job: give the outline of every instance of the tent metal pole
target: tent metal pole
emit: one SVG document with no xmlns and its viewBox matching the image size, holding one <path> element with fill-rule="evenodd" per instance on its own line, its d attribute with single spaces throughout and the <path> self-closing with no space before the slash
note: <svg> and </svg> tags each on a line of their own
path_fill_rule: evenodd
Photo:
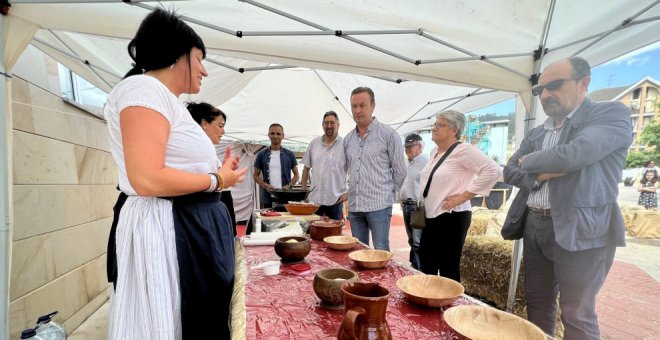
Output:
<svg viewBox="0 0 660 340">
<path fill-rule="evenodd" d="M 293 15 L 269 6 L 260 3 L 252 0 L 238 0 L 244 2 L 290 19 L 310 26 L 318 29 L 322 31 L 328 31 L 335 32 L 334 30 Z M 402 60 L 412 64 L 416 64 L 416 61 L 412 59 L 369 43 L 357 39 L 350 36 L 346 36 L 340 35 L 340 37 L 361 45 Z"/>
<path fill-rule="evenodd" d="M 82 59 L 73 49 L 56 34 L 52 30 L 48 29 L 49 32 L 63 45 L 69 50 L 72 55 L 79 59 Z M 84 63 L 88 68 L 91 71 L 98 77 L 110 88 L 114 87 L 100 75 L 95 69 L 90 66 L 89 62 L 84 62 Z"/>
<path fill-rule="evenodd" d="M 184 15 L 181 15 L 178 17 L 185 21 L 186 21 L 215 30 L 234 36 L 237 36 L 237 32 L 232 30 L 215 25 Z M 127 4 L 143 8 L 152 11 L 158 7 L 156 7 L 137 2 L 131 0 L 131 2 L 127 2 Z M 182 0 L 175 0 L 180 1 Z M 184 0 L 182 1 L 188 1 Z"/>
<path fill-rule="evenodd" d="M 14 4 L 54 4 L 75 3 L 121 3 L 125 1 L 121 0 L 12 0 L 11 3 Z M 131 0 L 132 3 L 139 2 L 153 2 L 153 0 Z M 185 1 L 189 1 L 187 0 L 159 0 L 162 2 Z"/>
<path fill-rule="evenodd" d="M 226 68 L 234 71 L 239 72 L 239 68 L 233 66 L 216 60 L 210 58 L 206 58 L 204 61 L 212 63 Z"/>
<path fill-rule="evenodd" d="M 242 68 L 241 68 L 244 72 L 255 71 L 271 70 L 282 69 L 286 69 L 295 68 L 298 66 L 280 65 L 276 65 L 274 66 L 250 67 Z M 239 71 L 240 73 L 240 68 Z"/>
<path fill-rule="evenodd" d="M 38 38 L 33 37 L 33 41 L 43 45 L 49 48 L 66 55 L 83 63 L 91 68 L 94 68 L 104 72 L 119 79 L 122 79 L 122 77 L 102 67 L 93 64 L 86 60 L 71 53 L 61 49 Z"/>
<path fill-rule="evenodd" d="M 601 35 L 596 39 L 588 44 L 577 51 L 573 53 L 573 57 L 578 55 L 611 34 L 619 30 L 624 28 L 630 24 L 635 18 L 641 15 L 653 7 L 660 3 L 660 0 L 657 0 L 652 3 L 646 7 L 636 13 L 632 16 L 624 20 L 620 24 Z"/>
<path fill-rule="evenodd" d="M 452 58 L 436 59 L 420 60 L 419 63 L 422 64 L 439 63 L 452 62 L 463 61 L 480 60 L 487 59 L 506 58 L 526 56 L 532 56 L 534 52 L 527 52 L 523 53 L 516 53 L 496 55 L 486 56 L 487 55 L 481 56 L 476 56 L 464 57 Z"/>
<path fill-rule="evenodd" d="M 0 82 L 0 189 L 0 224 L 0 339 L 9 339 L 9 294 L 11 255 L 12 242 L 11 238 L 12 216 L 12 184 L 11 174 L 12 170 L 11 166 L 12 144 L 12 120 L 10 99 L 11 97 L 11 79 L 6 68 L 4 57 L 5 55 L 5 39 L 0 40 L 0 71 L 3 76 Z M 5 27 L 5 21 L 4 16 L 0 16 L 0 27 Z"/>
<path fill-rule="evenodd" d="M 340 36 L 361 35 L 396 35 L 413 34 L 418 35 L 420 30 L 367 30 L 361 31 L 330 30 L 326 31 L 241 31 L 242 37 L 249 36 L 318 36 L 336 35 Z"/>
<path fill-rule="evenodd" d="M 331 94 L 334 98 L 345 111 L 348 116 L 352 118 L 352 113 L 350 109 L 346 107 L 338 97 L 336 93 L 332 90 L 325 80 L 318 72 L 316 69 L 311 69 L 314 73 L 321 81 Z"/>
<path fill-rule="evenodd" d="M 398 125 L 395 129 L 396 130 L 397 130 L 404 125 L 410 121 L 410 120 L 424 109 L 430 105 L 430 102 L 428 102 L 425 104 L 416 111 L 406 119 Z M 393 123 L 392 125 L 394 125 Z"/>
<path fill-rule="evenodd" d="M 496 62 L 489 60 L 487 56 L 480 56 L 474 53 L 464 49 L 458 46 L 437 38 L 426 33 L 422 32 L 420 35 L 428 39 L 445 46 L 466 54 L 472 57 L 478 57 L 480 60 L 507 71 L 513 73 L 526 79 L 528 78 L 528 75 Z M 416 63 L 426 63 L 423 61 L 419 61 Z"/>
<path fill-rule="evenodd" d="M 515 299 L 522 258 L 523 240 L 521 239 L 513 241 L 512 255 L 511 272 L 509 283 L 506 310 L 511 313 L 515 304 Z M 544 49 L 546 45 L 556 3 L 556 0 L 552 0 L 548 12 L 541 36 L 538 57 L 534 63 L 534 75 L 539 74 L 544 55 Z M 534 127 L 531 121 L 535 120 L 536 110 L 536 101 L 534 98 L 531 103 L 528 112 L 527 119 L 525 119 L 525 134 Z M 536 80 L 529 79 L 533 82 Z"/>
<path fill-rule="evenodd" d="M 446 101 L 462 98 L 463 98 L 467 95 L 460 95 L 462 96 L 457 96 L 455 97 L 438 100 L 430 101 L 429 104 L 433 104 L 440 103 Z M 500 92 L 497 90 L 488 90 L 480 92 L 471 94 L 469 95 L 472 97 L 496 92 Z"/>
<path fill-rule="evenodd" d="M 553 48 L 549 48 L 548 51 L 554 51 L 568 47 L 593 39 L 597 38 L 609 32 L 609 31 L 602 32 L 585 37 Z M 637 25 L 655 21 L 660 20 L 660 16 L 651 17 L 644 19 L 636 20 L 631 22 L 624 27 L 619 27 L 619 30 L 631 27 Z"/>
</svg>

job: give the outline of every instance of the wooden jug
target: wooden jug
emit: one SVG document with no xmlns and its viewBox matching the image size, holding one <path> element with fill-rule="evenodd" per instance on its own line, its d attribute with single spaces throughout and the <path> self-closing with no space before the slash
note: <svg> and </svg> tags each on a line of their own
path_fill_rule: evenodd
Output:
<svg viewBox="0 0 660 340">
<path fill-rule="evenodd" d="M 341 324 L 338 335 L 338 339 L 343 340 L 354 339 L 358 340 L 375 339 L 391 340 L 392 336 L 386 320 L 386 311 L 389 298 L 389 291 L 376 283 L 364 282 L 350 282 L 344 284 L 341 288 L 344 294 L 344 301 L 346 314 Z"/>
</svg>

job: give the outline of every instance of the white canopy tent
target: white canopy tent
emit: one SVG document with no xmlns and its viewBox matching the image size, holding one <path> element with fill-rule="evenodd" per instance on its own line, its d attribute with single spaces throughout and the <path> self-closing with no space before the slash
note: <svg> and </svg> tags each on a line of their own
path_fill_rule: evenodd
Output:
<svg viewBox="0 0 660 340">
<path fill-rule="evenodd" d="M 453 1 L 341 0 L 308 1 L 282 0 L 240 1 L 196 0 L 169 2 L 165 6 L 175 8 L 202 37 L 208 48 L 207 64 L 210 75 L 197 98 L 220 106 L 230 114 L 228 134 L 242 140 L 262 140 L 268 123 L 276 119 L 285 126 L 289 138 L 303 142 L 318 133 L 320 113 L 335 108 L 344 122 L 348 121 L 348 91 L 359 84 L 376 88 L 376 114 L 380 120 L 393 126 L 402 134 L 429 126 L 431 114 L 446 108 L 468 111 L 515 96 L 528 109 L 518 106 L 518 127 L 524 119 L 533 124 L 535 102 L 529 91 L 541 68 L 554 60 L 578 54 L 596 65 L 660 40 L 660 0 L 618 0 L 601 3 L 585 0 L 564 1 L 546 0 Z M 158 3 L 138 0 L 13 0 L 6 15 L 0 17 L 2 32 L 0 71 L 7 76 L 1 87 L 7 87 L 9 70 L 29 42 L 102 89 L 109 90 L 131 66 L 124 48 L 142 19 Z M 7 329 L 9 238 L 11 215 L 11 159 L 11 113 L 6 88 L 1 88 L 0 106 L 5 109 L 0 122 L 0 171 L 3 183 L 0 214 L 0 329 Z M 364 76 L 386 79 L 380 82 Z M 291 88 L 291 96 L 282 95 Z"/>
</svg>

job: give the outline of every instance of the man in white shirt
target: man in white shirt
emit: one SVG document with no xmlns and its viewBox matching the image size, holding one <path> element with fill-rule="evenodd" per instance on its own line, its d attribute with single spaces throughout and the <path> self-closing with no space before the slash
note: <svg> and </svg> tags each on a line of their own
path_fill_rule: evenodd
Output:
<svg viewBox="0 0 660 340">
<path fill-rule="evenodd" d="M 282 141 L 284 137 L 283 127 L 277 123 L 270 124 L 268 136 L 271 142 L 271 146 L 258 154 L 255 160 L 253 177 L 255 182 L 262 188 L 261 193 L 261 208 L 271 208 L 273 203 L 269 193 L 276 189 L 291 189 L 295 184 L 299 177 L 297 166 L 297 161 L 293 152 L 282 147 Z M 290 175 L 293 171 L 293 177 Z"/>
<path fill-rule="evenodd" d="M 401 203 L 405 226 L 408 237 L 408 243 L 411 247 L 409 259 L 413 268 L 420 269 L 419 254 L 419 247 L 422 229 L 413 229 L 410 225 L 411 215 L 417 208 L 417 198 L 419 195 L 420 172 L 428 162 L 428 157 L 422 154 L 423 147 L 423 142 L 421 136 L 412 132 L 405 139 L 404 146 L 406 155 L 408 160 L 407 169 L 407 174 L 399 193 L 399 200 Z"/>
<path fill-rule="evenodd" d="M 342 137 L 338 136 L 339 122 L 338 115 L 333 111 L 329 111 L 324 114 L 322 124 L 324 131 L 324 135 L 314 138 L 309 145 L 302 160 L 304 166 L 301 184 L 303 189 L 307 189 L 310 170 L 312 170 L 311 192 L 308 197 L 309 201 L 321 205 L 316 214 L 320 216 L 326 216 L 335 220 L 343 220 L 343 204 L 347 199 L 347 166 L 344 154 L 343 141 Z"/>
</svg>

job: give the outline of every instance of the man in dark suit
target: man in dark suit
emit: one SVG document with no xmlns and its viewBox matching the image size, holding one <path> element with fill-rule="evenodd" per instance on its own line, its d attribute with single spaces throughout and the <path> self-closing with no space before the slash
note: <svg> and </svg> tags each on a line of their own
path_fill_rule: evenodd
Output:
<svg viewBox="0 0 660 340">
<path fill-rule="evenodd" d="M 532 92 L 540 98 L 543 109 L 549 118 L 541 125 L 528 132 L 517 151 L 512 156 L 504 170 L 505 181 L 520 188 L 507 216 L 502 232 L 505 239 L 523 238 L 525 284 L 528 318 L 548 334 L 554 335 L 557 309 L 556 300 L 558 292 L 566 339 L 600 339 L 600 333 L 595 307 L 596 297 L 606 278 L 613 261 L 616 246 L 625 246 L 624 220 L 617 204 L 618 186 L 628 149 L 632 142 L 632 130 L 629 110 L 619 102 L 592 103 L 586 96 L 590 79 L 590 66 L 583 58 L 575 57 L 554 62 L 544 70 Z"/>
</svg>

